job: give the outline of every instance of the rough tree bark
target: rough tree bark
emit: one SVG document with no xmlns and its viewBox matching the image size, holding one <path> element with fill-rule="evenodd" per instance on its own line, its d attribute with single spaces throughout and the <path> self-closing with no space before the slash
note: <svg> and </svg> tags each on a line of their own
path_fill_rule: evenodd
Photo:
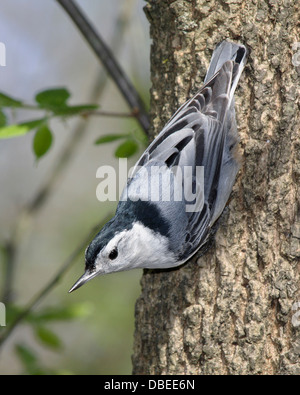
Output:
<svg viewBox="0 0 300 395">
<path fill-rule="evenodd" d="M 142 293 L 136 304 L 136 326 L 133 363 L 133 374 L 300 374 L 300 331 L 298 315 L 300 303 L 300 131 L 299 98 L 300 67 L 292 59 L 296 49 L 295 43 L 300 42 L 300 2 L 292 0 L 211 0 L 148 0 L 145 11 L 151 24 L 152 50 L 152 107 L 153 135 L 159 132 L 174 110 L 201 86 L 212 51 L 217 43 L 226 38 L 243 42 L 250 48 L 251 54 L 236 94 L 237 116 L 241 141 L 240 147 L 244 160 L 228 206 L 222 218 L 214 245 L 204 257 L 193 260 L 177 270 L 157 271 L 145 271 L 142 280 Z"/>
</svg>

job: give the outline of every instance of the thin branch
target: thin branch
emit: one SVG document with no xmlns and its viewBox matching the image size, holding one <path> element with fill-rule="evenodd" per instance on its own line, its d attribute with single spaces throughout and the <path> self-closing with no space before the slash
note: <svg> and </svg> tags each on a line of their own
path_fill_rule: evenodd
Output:
<svg viewBox="0 0 300 395">
<path fill-rule="evenodd" d="M 70 256 L 63 264 L 59 270 L 54 276 L 48 284 L 37 294 L 23 311 L 16 318 L 0 338 L 0 349 L 11 335 L 17 326 L 25 320 L 33 309 L 52 291 L 54 287 L 58 285 L 58 284 L 62 278 L 71 267 L 72 265 L 84 250 L 91 239 L 95 234 L 113 215 L 108 215 L 102 222 L 102 226 L 101 224 L 96 226 L 89 232 L 87 236 L 84 240 L 73 252 Z"/>
<path fill-rule="evenodd" d="M 56 0 L 65 10 L 76 25 L 99 59 L 103 64 L 123 95 L 133 112 L 137 112 L 137 118 L 144 131 L 148 134 L 150 125 L 149 118 L 142 101 L 139 95 L 115 59 L 112 53 L 93 26 L 73 0 Z"/>
</svg>

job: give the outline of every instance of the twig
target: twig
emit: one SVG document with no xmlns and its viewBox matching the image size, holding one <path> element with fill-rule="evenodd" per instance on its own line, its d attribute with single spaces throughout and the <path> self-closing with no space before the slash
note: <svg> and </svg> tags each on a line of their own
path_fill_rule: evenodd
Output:
<svg viewBox="0 0 300 395">
<path fill-rule="evenodd" d="M 79 245 L 61 267 L 58 272 L 53 278 L 33 299 L 24 310 L 24 311 L 20 313 L 0 338 L 0 349 L 6 341 L 11 335 L 16 327 L 22 322 L 23 322 L 30 313 L 49 293 L 60 281 L 61 279 L 70 268 L 74 262 L 84 250 L 86 246 L 91 239 L 100 228 L 110 219 L 112 215 L 109 215 L 104 219 L 103 224 L 98 225 L 92 229 L 84 240 L 84 242 Z"/>
<path fill-rule="evenodd" d="M 90 22 L 73 0 L 56 0 L 65 10 L 78 28 L 108 72 L 118 87 L 133 112 L 137 112 L 137 118 L 144 131 L 148 134 L 150 125 L 149 119 L 143 103 L 139 95 L 115 59 L 112 53 Z"/>
</svg>

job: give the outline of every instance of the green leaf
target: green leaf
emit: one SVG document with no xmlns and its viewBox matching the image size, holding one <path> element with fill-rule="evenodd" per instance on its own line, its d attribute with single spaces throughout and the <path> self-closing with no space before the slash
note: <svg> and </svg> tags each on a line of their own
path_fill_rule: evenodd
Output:
<svg viewBox="0 0 300 395">
<path fill-rule="evenodd" d="M 11 97 L 7 95 L 2 92 L 0 92 L 0 107 L 22 107 L 22 102 Z"/>
<path fill-rule="evenodd" d="M 38 127 L 39 127 L 46 123 L 47 119 L 46 118 L 42 118 L 42 119 L 33 120 L 20 123 L 19 125 L 22 126 L 26 126 L 28 129 L 28 131 L 35 129 Z"/>
<path fill-rule="evenodd" d="M 38 339 L 46 346 L 52 349 L 53 349 L 57 350 L 62 348 L 62 344 L 61 341 L 57 335 L 53 332 L 47 328 L 40 326 L 38 327 L 37 327 L 35 332 Z"/>
<path fill-rule="evenodd" d="M 37 359 L 33 352 L 27 347 L 23 345 L 19 344 L 18 343 L 15 347 L 15 350 L 17 355 L 24 366 L 31 368 L 37 363 Z"/>
<path fill-rule="evenodd" d="M 25 135 L 29 130 L 27 126 L 25 125 L 12 125 L 8 126 L 0 128 L 0 140 L 3 139 L 7 139 L 15 137 L 19 137 Z"/>
<path fill-rule="evenodd" d="M 42 125 L 37 131 L 34 138 L 33 144 L 33 148 L 36 158 L 39 159 L 46 154 L 49 150 L 52 144 L 53 140 L 52 134 L 47 125 Z"/>
<path fill-rule="evenodd" d="M 39 362 L 36 356 L 31 349 L 26 346 L 19 344 L 15 345 L 15 350 L 16 354 L 24 367 L 26 374 L 33 375 L 46 375 L 48 372 L 39 366 Z"/>
<path fill-rule="evenodd" d="M 42 108 L 49 109 L 57 108 L 66 106 L 66 104 L 70 96 L 70 94 L 68 90 L 64 88 L 58 88 L 56 89 L 51 89 L 45 90 L 37 94 L 35 98 L 36 101 Z"/>
<path fill-rule="evenodd" d="M 41 322 L 60 321 L 71 320 L 84 317 L 91 313 L 91 305 L 88 303 L 79 303 L 81 304 L 76 304 L 62 308 L 56 309 L 58 308 L 49 308 L 40 313 L 36 314 L 34 318 L 36 322 Z"/>
<path fill-rule="evenodd" d="M 5 125 L 6 127 L 7 121 L 6 116 L 2 110 L 0 108 L 0 128 L 4 127 Z"/>
<path fill-rule="evenodd" d="M 96 140 L 95 144 L 97 145 L 114 142 L 114 141 L 126 138 L 128 138 L 128 134 L 112 134 L 108 135 L 105 135 Z"/>
<path fill-rule="evenodd" d="M 0 127 L 0 140 L 2 139 L 6 139 L 23 136 L 23 135 L 27 134 L 30 130 L 32 130 L 45 123 L 45 119 L 44 118 L 42 119 L 25 122 L 19 124 Z"/>
<path fill-rule="evenodd" d="M 139 147 L 137 143 L 133 140 L 131 139 L 129 139 L 119 146 L 115 152 L 115 156 L 118 158 L 127 158 L 132 156 L 137 152 Z"/>
</svg>

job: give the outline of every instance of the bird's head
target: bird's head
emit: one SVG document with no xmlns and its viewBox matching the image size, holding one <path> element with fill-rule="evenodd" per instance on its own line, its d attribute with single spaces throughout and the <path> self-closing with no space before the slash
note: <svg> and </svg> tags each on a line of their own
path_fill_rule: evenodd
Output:
<svg viewBox="0 0 300 395">
<path fill-rule="evenodd" d="M 120 204 L 115 217 L 105 225 L 87 248 L 85 258 L 86 262 L 85 273 L 69 291 L 73 292 L 95 277 L 99 275 L 128 270 L 136 268 L 150 268 L 154 269 L 163 267 L 167 268 L 172 267 L 178 264 L 178 260 L 170 250 L 168 235 L 168 228 L 157 210 L 153 207 L 151 208 L 148 203 L 142 202 L 137 202 L 124 205 Z"/>
<path fill-rule="evenodd" d="M 107 223 L 90 244 L 86 250 L 85 257 L 85 273 L 76 283 L 69 292 L 73 292 L 95 277 L 101 275 L 126 270 L 133 268 L 133 255 L 131 250 L 133 242 L 134 241 L 129 239 L 135 239 L 133 230 L 123 226 L 122 227 L 113 219 Z"/>
</svg>

